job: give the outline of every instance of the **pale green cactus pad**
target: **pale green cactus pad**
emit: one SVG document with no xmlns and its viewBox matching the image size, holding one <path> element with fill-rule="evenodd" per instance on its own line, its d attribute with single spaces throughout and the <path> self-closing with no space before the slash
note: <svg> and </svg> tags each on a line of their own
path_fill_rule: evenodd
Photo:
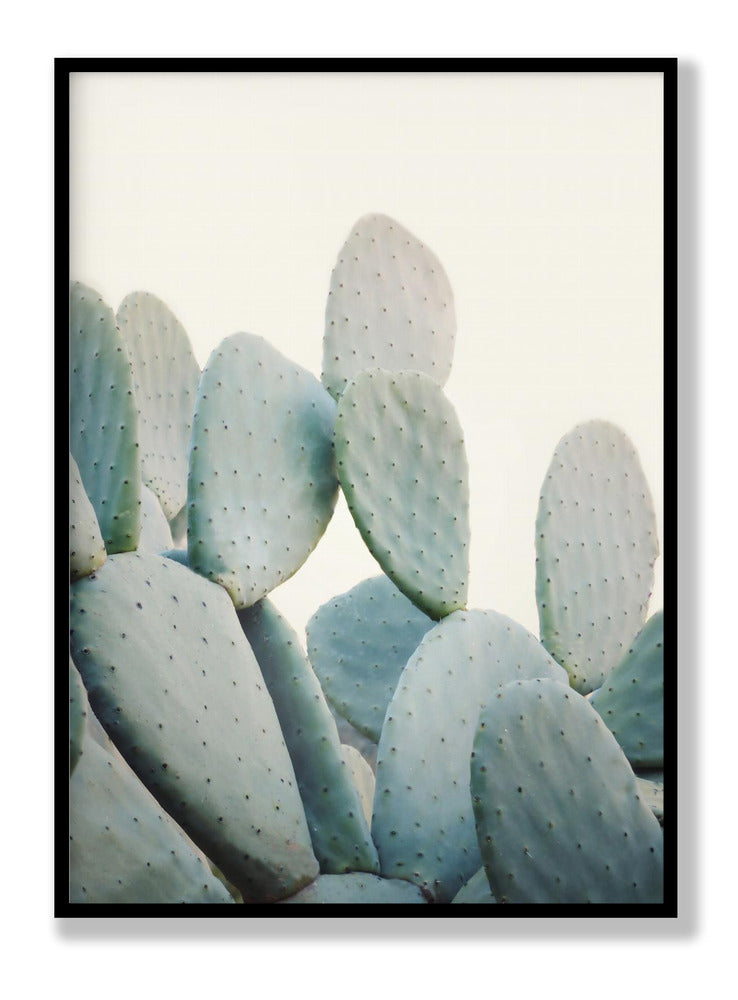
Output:
<svg viewBox="0 0 738 1000">
<path fill-rule="evenodd" d="M 469 506 L 468 467 L 462 431 L 454 408 L 431 377 L 415 372 L 393 373 L 379 370 L 361 373 L 344 392 L 338 404 L 335 433 L 336 461 L 339 478 L 352 516 L 368 548 L 395 585 L 424 613 L 436 620 L 466 605 L 468 585 Z"/>
<path fill-rule="evenodd" d="M 337 400 L 349 381 L 362 370 L 377 368 L 424 371 L 440 385 L 444 385 L 451 371 L 456 328 L 453 292 L 443 267 L 434 253 L 401 225 L 386 215 L 366 215 L 356 222 L 340 252 L 332 274 L 326 308 L 322 381 Z"/>
<path fill-rule="evenodd" d="M 584 695 L 600 686 L 622 657 L 644 621 L 654 579 L 654 566 L 658 553 L 657 526 L 649 489 L 635 448 L 623 432 L 605 421 L 592 421 L 576 427 L 559 442 L 543 483 L 536 524 L 536 591 L 542 642 L 569 674 L 571 686 Z"/>
<path fill-rule="evenodd" d="M 634 775 L 619 745 L 588 701 L 572 689 L 549 679 L 516 681 L 497 692 L 480 715 L 471 764 L 471 785 L 479 844 L 491 890 L 500 903 L 659 903 L 663 901 L 663 848 L 661 827 L 642 798 Z"/>
<path fill-rule="evenodd" d="M 124 342 L 117 328 L 112 310 L 95 291 L 78 282 L 73 282 L 70 291 L 70 374 L 69 449 L 78 466 L 84 488 L 94 508 L 107 553 L 135 550 L 138 544 L 140 526 L 139 507 L 141 477 L 138 438 L 138 417 L 133 394 L 131 370 Z"/>
<path fill-rule="evenodd" d="M 88 711 L 89 707 L 86 690 L 79 674 L 70 656 L 69 661 L 69 761 L 70 775 L 73 773 L 82 753 Z"/>
<path fill-rule="evenodd" d="M 297 571 L 317 545 L 333 513 L 338 491 L 331 443 L 336 403 L 309 372 L 294 364 L 259 337 L 243 333 L 227 337 L 212 354 L 202 375 L 194 421 L 188 493 L 188 548 L 190 564 L 195 571 L 224 586 L 237 608 L 249 607 Z"/>
<path fill-rule="evenodd" d="M 369 763 L 354 746 L 347 744 L 342 744 L 341 749 L 344 762 L 349 770 L 354 784 L 358 791 L 362 807 L 367 823 L 371 825 L 373 803 L 375 788 L 375 775 Z"/>
<path fill-rule="evenodd" d="M 589 699 L 619 743 L 633 767 L 663 767 L 664 664 L 663 653 L 663 612 L 659 611 L 650 618 L 636 637 L 631 647 L 619 664 L 611 671 L 602 687 L 595 691 Z"/>
<path fill-rule="evenodd" d="M 116 319 L 127 348 L 132 370 L 134 394 L 139 416 L 139 435 L 143 481 L 157 496 L 167 518 L 173 518 L 186 502 L 189 449 L 193 415 L 200 372 L 186 331 L 168 307 L 154 295 L 146 292 L 134 292 L 127 296 L 119 306 Z"/>
<path fill-rule="evenodd" d="M 659 776 L 658 780 L 637 775 L 636 778 L 639 789 L 639 793 L 661 825 L 663 826 L 664 816 L 664 791 L 663 772 L 656 772 Z"/>
<path fill-rule="evenodd" d="M 142 484 L 141 489 L 141 528 L 138 549 L 158 553 L 172 549 L 174 545 L 171 531 L 165 515 L 157 496 L 146 485 Z"/>
<path fill-rule="evenodd" d="M 368 763 L 373 773 L 376 767 L 377 743 L 354 728 L 349 721 L 338 714 L 329 704 L 341 743 L 351 746 L 357 750 Z"/>
<path fill-rule="evenodd" d="M 187 506 L 185 505 L 169 522 L 170 529 L 174 547 L 187 549 Z"/>
<path fill-rule="evenodd" d="M 107 556 L 96 514 L 82 484 L 77 465 L 70 452 L 69 459 L 69 545 L 70 579 L 75 580 L 87 575 L 101 566 Z"/>
<path fill-rule="evenodd" d="M 298 890 L 319 874 L 291 761 L 265 682 L 226 592 L 170 559 L 140 552 L 111 556 L 96 574 L 73 584 L 70 611 L 72 656 L 85 682 L 91 707 L 131 767 L 165 809 L 235 886 L 251 901 L 273 901 Z"/>
<path fill-rule="evenodd" d="M 389 578 L 383 575 L 362 582 L 346 593 L 334 598 L 318 609 L 307 624 L 307 643 L 310 660 L 331 705 L 359 731 L 378 743 L 387 708 L 402 670 L 422 638 L 435 623 L 397 589 Z"/>
<path fill-rule="evenodd" d="M 179 828 L 134 774 L 119 754 L 108 752 L 90 736 L 85 739 L 83 755 L 70 782 L 69 901 L 76 904 L 182 904 L 232 904 L 234 900 L 222 884 L 210 871 L 204 858 L 186 839 Z"/>
<path fill-rule="evenodd" d="M 406 881 L 391 879 L 384 879 L 375 875 L 360 873 L 352 873 L 343 875 L 321 875 L 310 885 L 295 895 L 280 901 L 281 905 L 292 904 L 428 904 L 419 888 Z"/>
<path fill-rule="evenodd" d="M 238 612 L 239 620 L 260 667 L 278 716 L 285 742 L 290 753 L 309 828 L 314 852 L 322 872 L 336 874 L 351 871 L 377 872 L 379 868 L 377 853 L 370 836 L 359 793 L 344 762 L 337 730 L 319 683 L 301 646 L 299 638 L 270 600 L 264 599 L 256 605 Z"/>
<path fill-rule="evenodd" d="M 568 678 L 533 635 L 516 622 L 496 612 L 475 610 L 455 613 L 428 632 L 406 665 L 388 709 L 378 752 L 372 834 L 378 848 L 383 876 L 407 878 L 422 886 L 439 902 L 450 902 L 462 885 L 483 865 L 477 843 L 469 785 L 469 764 L 479 712 L 499 687 L 517 678 L 550 677 L 565 685 Z"/>
<path fill-rule="evenodd" d="M 489 883 L 483 866 L 465 883 L 451 902 L 455 904 L 496 904 L 496 900 L 490 889 Z"/>
</svg>

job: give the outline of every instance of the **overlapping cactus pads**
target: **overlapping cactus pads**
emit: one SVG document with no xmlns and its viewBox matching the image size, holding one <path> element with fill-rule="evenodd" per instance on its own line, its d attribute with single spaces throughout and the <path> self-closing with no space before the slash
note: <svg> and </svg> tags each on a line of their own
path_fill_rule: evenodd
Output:
<svg viewBox="0 0 738 1000">
<path fill-rule="evenodd" d="M 659 551 L 655 515 L 649 490 L 635 447 L 621 430 L 599 419 L 576 427 L 559 442 L 543 483 L 536 524 L 536 587 L 542 643 L 567 670 L 573 688 L 584 694 L 600 686 L 627 650 L 644 622 L 654 579 L 654 565 Z"/>
<path fill-rule="evenodd" d="M 452 289 L 443 267 L 433 252 L 396 221 L 383 214 L 364 216 L 355 223 L 340 253 L 332 274 L 326 308 L 322 380 L 334 397 L 338 398 L 350 380 L 363 370 L 377 368 L 395 371 L 412 370 L 425 372 L 440 385 L 445 384 L 451 369 L 456 329 L 455 307 Z"/>
<path fill-rule="evenodd" d="M 112 555 L 94 576 L 85 578 L 73 586 L 71 609 L 72 655 L 88 690 L 91 707 L 130 766 L 159 802 L 248 900 L 272 900 L 298 890 L 318 873 L 292 763 L 265 682 L 225 591 L 171 560 L 147 553 Z"/>
<path fill-rule="evenodd" d="M 188 548 L 190 567 L 225 587 L 237 608 L 249 607 L 296 572 L 316 546 L 333 514 L 338 488 L 334 467 L 332 441 L 335 403 L 313 375 L 289 361 L 261 338 L 245 333 L 228 336 L 212 354 L 200 380 L 194 420 L 188 490 Z"/>
<path fill-rule="evenodd" d="M 516 681 L 495 694 L 480 715 L 471 764 L 471 785 L 479 846 L 492 892 L 500 903 L 657 903 L 662 901 L 662 830 L 646 802 L 641 797 L 637 781 L 618 743 L 585 698 L 566 685 L 550 679 Z"/>
<path fill-rule="evenodd" d="M 346 388 L 338 404 L 335 434 L 336 462 L 340 482 L 350 510 L 365 543 L 389 578 L 420 610 L 435 620 L 466 606 L 469 568 L 469 512 L 468 467 L 462 430 L 452 404 L 433 380 L 420 373 L 376 370 L 362 373 Z"/>
<path fill-rule="evenodd" d="M 70 320 L 69 623 L 69 900 L 76 904 L 200 904 L 254 907 L 275 904 L 360 907 L 433 905 L 432 914 L 499 916 L 505 904 L 660 904 L 664 899 L 664 808 L 672 780 L 664 744 L 664 613 L 646 619 L 658 550 L 656 516 L 636 449 L 622 430 L 598 419 L 578 425 L 560 440 L 543 482 L 535 529 L 536 589 L 541 638 L 500 611 L 469 608 L 470 477 L 462 427 L 446 384 L 457 330 L 450 282 L 435 254 L 395 220 L 372 214 L 354 224 L 333 271 L 326 313 L 322 381 L 252 333 L 226 335 L 200 374 L 185 331 L 167 306 L 148 292 L 128 295 L 115 315 L 95 291 L 72 284 Z M 329 531 L 328 545 L 345 531 L 365 556 L 354 525 L 382 574 L 356 582 L 350 544 L 339 571 L 309 574 L 310 603 L 300 605 L 299 580 L 273 595 L 314 552 L 333 515 L 340 487 L 353 519 Z"/>
</svg>

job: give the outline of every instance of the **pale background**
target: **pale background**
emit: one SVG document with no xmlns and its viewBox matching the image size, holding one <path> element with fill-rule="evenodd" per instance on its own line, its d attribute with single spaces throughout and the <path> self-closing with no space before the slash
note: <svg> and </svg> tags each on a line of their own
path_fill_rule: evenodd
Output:
<svg viewBox="0 0 738 1000">
<path fill-rule="evenodd" d="M 75 74 L 71 89 L 71 277 L 96 288 L 113 308 L 132 290 L 148 290 L 163 298 L 185 325 L 201 366 L 222 338 L 241 329 L 259 334 L 319 377 L 321 368 L 323 317 L 331 267 L 355 219 L 373 210 L 393 216 L 436 251 L 455 292 L 458 327 L 454 366 L 446 389 L 465 430 L 471 489 L 471 567 L 469 607 L 493 607 L 538 632 L 534 585 L 534 524 L 540 486 L 557 441 L 578 422 L 598 417 L 618 423 L 636 444 L 652 491 L 661 529 L 663 498 L 662 77 L 658 74 L 131 74 Z M 327 534 L 301 571 L 271 595 L 300 633 L 317 606 L 378 571 L 341 500 Z M 662 607 L 661 558 L 650 610 Z"/>
</svg>

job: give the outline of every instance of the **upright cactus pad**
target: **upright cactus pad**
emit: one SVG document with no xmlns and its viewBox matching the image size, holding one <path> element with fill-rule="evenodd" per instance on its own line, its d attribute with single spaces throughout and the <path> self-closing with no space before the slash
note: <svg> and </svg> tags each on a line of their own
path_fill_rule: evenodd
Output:
<svg viewBox="0 0 738 1000">
<path fill-rule="evenodd" d="M 159 553 L 172 549 L 174 545 L 171 530 L 159 500 L 152 490 L 142 484 L 141 489 L 141 529 L 138 549 Z"/>
<path fill-rule="evenodd" d="M 381 878 L 375 875 L 359 873 L 341 875 L 322 875 L 310 885 L 295 895 L 281 901 L 281 905 L 288 904 L 426 904 L 427 902 L 419 888 L 405 881 Z"/>
<path fill-rule="evenodd" d="M 372 833 L 379 852 L 382 875 L 411 879 L 430 893 L 437 902 L 450 902 L 464 882 L 481 867 L 469 788 L 469 763 L 479 712 L 499 687 L 516 678 L 549 677 L 566 684 L 566 675 L 527 629 L 496 611 L 455 612 L 426 634 L 404 670 L 388 709 L 378 752 Z"/>
<path fill-rule="evenodd" d="M 433 252 L 393 219 L 383 215 L 367 215 L 356 222 L 340 252 L 332 274 L 326 309 L 322 381 L 336 400 L 351 379 L 365 369 L 412 370 L 425 372 L 440 385 L 445 384 L 451 369 L 456 328 L 453 293 L 444 269 Z"/>
<path fill-rule="evenodd" d="M 344 392 L 338 404 L 335 433 L 336 461 L 340 481 L 353 517 L 369 549 L 391 580 L 420 610 L 435 620 L 466 606 L 468 583 L 469 506 L 468 469 L 462 430 L 453 407 L 436 383 L 428 376 L 414 372 L 393 373 L 380 370 L 361 373 Z"/>
<path fill-rule="evenodd" d="M 318 543 L 333 513 L 338 490 L 331 443 L 336 404 L 313 376 L 288 360 L 259 337 L 243 333 L 226 338 L 212 354 L 202 375 L 194 421 L 188 492 L 188 551 L 191 568 L 225 587 L 237 608 L 249 607 L 297 571 Z"/>
<path fill-rule="evenodd" d="M 290 753 L 305 811 L 314 851 L 322 872 L 335 874 L 351 871 L 379 871 L 378 858 L 363 811 L 360 796 L 344 761 L 336 727 L 317 679 L 301 647 L 298 636 L 267 598 L 254 606 L 238 612 L 238 618 L 258 662 L 276 710 L 287 747 Z"/>
<path fill-rule="evenodd" d="M 200 370 L 192 350 L 188 335 L 179 321 L 161 300 L 148 292 L 134 292 L 126 297 L 117 309 L 117 322 L 126 345 L 131 363 L 135 398 L 139 416 L 139 432 L 143 481 L 156 494 L 168 519 L 173 518 L 186 502 L 190 437 Z"/>
<path fill-rule="evenodd" d="M 354 746 L 342 743 L 341 748 L 344 762 L 351 774 L 352 780 L 358 791 L 364 814 L 367 824 L 371 825 L 373 803 L 375 788 L 375 775 L 369 763 Z"/>
<path fill-rule="evenodd" d="M 645 772 L 649 777 L 644 776 L 644 774 L 638 774 L 636 779 L 641 797 L 646 803 L 662 826 L 664 821 L 664 789 L 663 772 Z"/>
<path fill-rule="evenodd" d="M 489 883 L 486 874 L 485 870 L 482 866 L 462 887 L 451 902 L 454 904 L 496 904 L 496 900 L 490 889 Z"/>
<path fill-rule="evenodd" d="M 602 420 L 579 425 L 559 442 L 543 484 L 536 524 L 536 588 L 542 643 L 568 672 L 572 687 L 584 694 L 600 686 L 619 661 L 644 621 L 653 583 L 658 548 L 656 520 L 649 490 L 635 448 L 623 432 Z"/>
<path fill-rule="evenodd" d="M 70 578 L 76 580 L 94 571 L 102 565 L 107 556 L 96 514 L 84 489 L 76 462 L 70 453 L 69 458 L 69 544 Z"/>
<path fill-rule="evenodd" d="M 636 637 L 629 651 L 608 676 L 604 685 L 593 693 L 590 703 L 599 713 L 619 743 L 633 767 L 663 767 L 663 695 L 664 691 L 663 624 L 663 612 L 659 611 L 650 618 Z"/>
<path fill-rule="evenodd" d="M 189 843 L 180 830 L 116 752 L 108 752 L 89 735 L 85 740 L 82 758 L 70 782 L 69 899 L 71 903 L 96 904 L 226 904 L 235 902 L 223 885 L 210 871 L 204 857 Z"/>
<path fill-rule="evenodd" d="M 271 901 L 299 890 L 318 873 L 292 765 L 266 685 L 226 592 L 172 560 L 143 552 L 110 556 L 99 572 L 73 585 L 71 604 L 72 656 L 85 682 L 92 708 L 133 770 L 172 817 L 249 901 Z"/>
<path fill-rule="evenodd" d="M 661 829 L 647 804 L 642 800 L 634 774 L 616 741 L 588 701 L 568 687 L 548 679 L 515 681 L 498 692 L 481 713 L 471 761 L 471 785 L 479 844 L 491 890 L 500 903 L 660 903 L 663 896 L 663 850 Z"/>
<path fill-rule="evenodd" d="M 84 737 L 86 729 L 86 721 L 89 707 L 86 690 L 79 674 L 70 656 L 69 661 L 69 761 L 70 775 L 73 773 L 82 753 Z"/>
<path fill-rule="evenodd" d="M 433 622 L 396 588 L 390 579 L 383 575 L 365 581 L 323 605 L 311 618 L 307 626 L 308 655 L 332 707 L 361 732 L 378 744 L 387 707 L 406 663 Z"/>
<path fill-rule="evenodd" d="M 116 326 L 113 312 L 96 292 L 76 281 L 70 288 L 70 407 L 69 418 L 70 450 L 77 464 L 85 490 L 95 511 L 107 553 L 135 550 L 138 544 L 139 534 L 140 467 L 138 437 L 138 417 L 133 394 L 131 370 L 124 342 Z"/>
</svg>

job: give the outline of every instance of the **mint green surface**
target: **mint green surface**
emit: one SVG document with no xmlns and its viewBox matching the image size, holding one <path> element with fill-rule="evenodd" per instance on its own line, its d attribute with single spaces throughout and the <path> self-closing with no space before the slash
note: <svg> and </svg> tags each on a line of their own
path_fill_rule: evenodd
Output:
<svg viewBox="0 0 738 1000">
<path fill-rule="evenodd" d="M 107 556 L 96 514 L 83 486 L 76 462 L 70 453 L 69 458 L 69 545 L 70 579 L 75 580 L 89 574 L 102 565 Z"/>
<path fill-rule="evenodd" d="M 453 292 L 443 267 L 434 253 L 416 237 L 393 219 L 381 214 L 371 214 L 357 220 L 342 247 L 332 273 L 326 307 L 322 381 L 333 396 L 338 398 L 350 380 L 362 370 L 378 368 L 395 371 L 406 370 L 424 371 L 442 386 L 449 376 L 453 356 L 456 326 Z"/>
<path fill-rule="evenodd" d="M 468 467 L 462 431 L 454 408 L 433 379 L 421 373 L 376 371 L 362 372 L 345 390 L 338 404 L 335 432 L 336 463 L 340 482 L 354 520 L 370 552 L 397 587 L 428 617 L 438 619 L 466 605 L 468 585 L 469 508 Z"/>
</svg>

